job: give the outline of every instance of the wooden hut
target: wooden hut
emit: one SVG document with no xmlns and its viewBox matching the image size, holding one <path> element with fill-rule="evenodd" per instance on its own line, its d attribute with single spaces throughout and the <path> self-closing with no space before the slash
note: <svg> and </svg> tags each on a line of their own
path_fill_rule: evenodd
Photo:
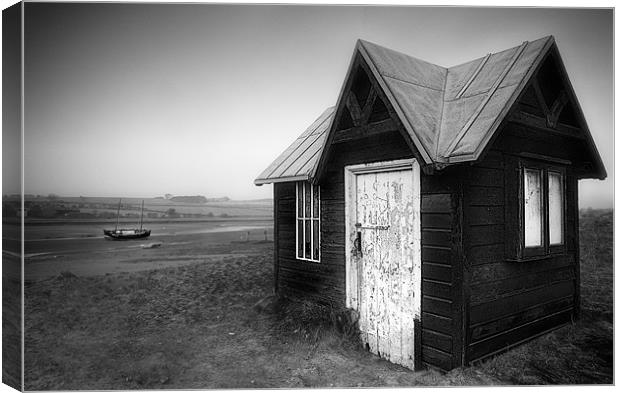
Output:
<svg viewBox="0 0 620 393">
<path fill-rule="evenodd" d="M 578 178 L 606 178 L 606 173 L 569 80 L 553 37 L 545 37 L 447 69 L 365 41 L 358 41 L 336 106 L 328 109 L 254 181 L 258 185 L 274 182 L 275 258 L 275 290 L 278 295 L 313 300 L 355 310 L 362 341 L 369 350 L 408 368 L 427 366 L 448 370 L 490 356 L 578 318 L 580 297 L 578 218 Z"/>
</svg>

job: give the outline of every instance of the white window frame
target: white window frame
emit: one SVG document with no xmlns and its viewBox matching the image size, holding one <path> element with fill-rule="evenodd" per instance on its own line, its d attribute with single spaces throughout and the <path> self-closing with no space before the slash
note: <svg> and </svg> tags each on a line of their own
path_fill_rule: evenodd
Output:
<svg viewBox="0 0 620 393">
<path fill-rule="evenodd" d="M 297 259 L 310 262 L 320 263 L 321 255 L 321 240 L 320 236 L 321 230 L 321 222 L 320 218 L 321 212 L 321 197 L 320 186 L 315 186 L 318 193 L 318 206 L 317 210 L 319 216 L 315 217 L 314 214 L 315 209 L 314 202 L 314 188 L 310 182 L 306 181 L 299 181 L 295 183 L 296 194 L 295 199 L 295 214 L 296 218 L 295 223 L 295 231 L 296 243 L 295 254 Z M 314 223 L 318 223 L 318 227 L 316 235 L 318 238 L 318 255 L 314 260 L 312 257 L 312 249 L 314 245 Z M 306 241 L 306 221 L 310 221 L 310 241 L 311 247 L 310 252 L 310 256 L 306 256 L 306 249 L 305 245 Z M 310 187 L 310 217 L 306 217 L 306 187 Z M 299 244 L 300 236 L 299 231 L 299 222 L 301 222 L 303 231 L 302 242 L 302 254 L 300 257 L 299 252 L 300 249 Z M 300 200 L 299 195 L 300 183 L 302 186 L 302 203 L 303 205 L 301 211 L 302 215 L 300 216 L 299 202 Z"/>
<path fill-rule="evenodd" d="M 563 246 L 566 242 L 566 215 L 567 211 L 566 198 L 566 176 L 562 171 L 551 168 L 547 172 L 547 205 L 548 227 L 549 247 L 552 248 L 558 246 Z M 552 243 L 551 236 L 551 207 L 550 176 L 552 174 L 559 176 L 560 188 L 560 210 L 561 214 L 560 221 L 560 242 Z"/>
<path fill-rule="evenodd" d="M 524 246 L 526 249 L 541 248 L 545 246 L 545 219 L 546 215 L 545 211 L 546 207 L 544 186 L 545 182 L 545 177 L 543 169 L 539 168 L 528 167 L 526 166 L 523 171 L 523 179 L 522 179 L 524 191 L 523 196 L 523 207 L 524 211 L 523 224 L 523 230 Z M 539 210 L 537 219 L 535 223 L 538 227 L 540 232 L 537 244 L 527 244 L 528 234 L 530 228 L 527 224 L 528 212 L 527 196 L 528 186 L 528 172 L 533 173 L 538 177 L 538 208 Z"/>
<path fill-rule="evenodd" d="M 521 191 L 520 202 L 521 218 L 520 222 L 522 255 L 521 258 L 532 258 L 548 256 L 552 254 L 565 251 L 566 243 L 566 226 L 567 204 L 566 196 L 567 192 L 566 185 L 566 172 L 564 168 L 557 165 L 527 160 L 521 163 L 521 170 L 520 185 Z M 541 246 L 525 246 L 525 232 L 527 229 L 525 225 L 525 198 L 524 191 L 526 179 L 526 170 L 536 171 L 540 171 L 541 177 L 541 204 L 542 242 Z M 551 244 L 550 239 L 549 206 L 550 202 L 549 197 L 549 173 L 559 174 L 561 183 L 562 210 L 561 228 L 562 242 Z"/>
</svg>

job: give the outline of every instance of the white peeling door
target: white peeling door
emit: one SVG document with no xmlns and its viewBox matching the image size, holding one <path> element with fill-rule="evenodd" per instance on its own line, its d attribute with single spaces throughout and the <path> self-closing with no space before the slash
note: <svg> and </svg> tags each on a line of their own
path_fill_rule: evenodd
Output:
<svg viewBox="0 0 620 393">
<path fill-rule="evenodd" d="M 349 199 L 356 204 L 349 209 L 350 221 L 355 226 L 347 231 L 353 244 L 349 260 L 356 277 L 351 277 L 349 284 L 356 286 L 351 304 L 360 314 L 359 325 L 362 341 L 370 351 L 390 361 L 414 369 L 414 320 L 419 319 L 421 290 L 420 285 L 421 273 L 420 269 L 419 174 L 410 166 L 404 169 L 355 174 L 353 190 L 356 196 Z"/>
</svg>

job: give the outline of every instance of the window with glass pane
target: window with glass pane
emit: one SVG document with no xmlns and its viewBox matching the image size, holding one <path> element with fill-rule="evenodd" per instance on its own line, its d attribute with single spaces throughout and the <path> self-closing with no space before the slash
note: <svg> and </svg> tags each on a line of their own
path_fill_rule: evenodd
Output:
<svg viewBox="0 0 620 393">
<path fill-rule="evenodd" d="M 548 174 L 548 186 L 549 232 L 549 245 L 559 245 L 564 243 L 564 193 L 563 178 L 561 173 L 549 171 Z"/>
<path fill-rule="evenodd" d="M 296 210 L 297 214 L 296 218 L 297 222 L 296 230 L 297 254 L 297 259 L 319 262 L 320 258 L 320 192 L 319 187 L 308 182 L 298 182 L 296 185 Z"/>
<path fill-rule="evenodd" d="M 525 247 L 537 247 L 542 246 L 543 242 L 542 236 L 543 232 L 542 197 L 541 181 L 542 177 L 542 171 L 534 169 L 525 169 L 524 184 L 524 233 Z"/>
</svg>

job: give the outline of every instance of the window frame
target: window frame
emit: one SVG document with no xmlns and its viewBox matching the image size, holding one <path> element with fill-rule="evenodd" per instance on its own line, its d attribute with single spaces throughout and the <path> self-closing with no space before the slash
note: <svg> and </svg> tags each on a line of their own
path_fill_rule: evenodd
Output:
<svg viewBox="0 0 620 393">
<path fill-rule="evenodd" d="M 519 202 L 520 204 L 521 218 L 520 223 L 521 243 L 521 247 L 523 251 L 523 257 L 528 257 L 541 256 L 546 254 L 546 245 L 548 242 L 548 237 L 546 227 L 546 223 L 548 214 L 547 210 L 546 195 L 545 191 L 546 177 L 544 167 L 537 165 L 525 165 L 521 167 L 520 185 L 521 189 Z M 525 221 L 525 195 L 526 171 L 538 171 L 540 180 L 540 219 L 541 244 L 538 246 L 525 246 L 525 234 L 526 230 Z"/>
<path fill-rule="evenodd" d="M 314 185 L 308 181 L 296 181 L 295 185 L 295 256 L 297 260 L 316 263 L 320 263 L 321 257 L 321 194 L 319 185 Z M 306 222 L 310 221 L 310 257 L 306 255 L 305 241 L 306 239 Z M 316 259 L 312 258 L 315 232 L 314 227 L 314 222 L 318 223 L 316 232 L 318 249 Z M 306 217 L 306 187 L 310 186 L 310 205 L 309 207 L 310 217 Z M 302 256 L 299 255 L 300 248 L 299 241 L 300 241 L 299 226 L 300 221 L 302 224 L 303 234 L 302 249 Z M 318 203 L 316 210 L 318 216 L 315 217 L 314 194 L 315 186 L 318 193 L 316 200 Z M 300 184 L 302 189 L 302 214 L 300 217 L 300 208 L 299 204 L 300 200 L 299 194 L 300 190 Z"/>
<path fill-rule="evenodd" d="M 545 175 L 546 177 L 546 185 L 545 190 L 547 194 L 546 200 L 547 208 L 547 226 L 548 248 L 548 254 L 556 254 L 566 252 L 567 232 L 567 225 L 566 225 L 568 209 L 567 200 L 566 171 L 564 168 L 553 165 L 548 167 Z M 561 233 L 562 243 L 551 244 L 550 235 L 549 212 L 549 206 L 550 202 L 549 197 L 549 172 L 560 174 L 562 203 Z"/>
<path fill-rule="evenodd" d="M 567 227 L 566 223 L 567 217 L 567 189 L 566 168 L 553 163 L 521 159 L 519 162 L 519 229 L 520 259 L 524 260 L 539 259 L 566 252 Z M 525 192 L 526 170 L 533 170 L 540 171 L 541 175 L 541 203 L 542 245 L 525 247 Z M 559 174 L 561 180 L 562 214 L 561 225 L 562 243 L 556 244 L 550 244 L 549 199 L 549 172 Z"/>
</svg>

